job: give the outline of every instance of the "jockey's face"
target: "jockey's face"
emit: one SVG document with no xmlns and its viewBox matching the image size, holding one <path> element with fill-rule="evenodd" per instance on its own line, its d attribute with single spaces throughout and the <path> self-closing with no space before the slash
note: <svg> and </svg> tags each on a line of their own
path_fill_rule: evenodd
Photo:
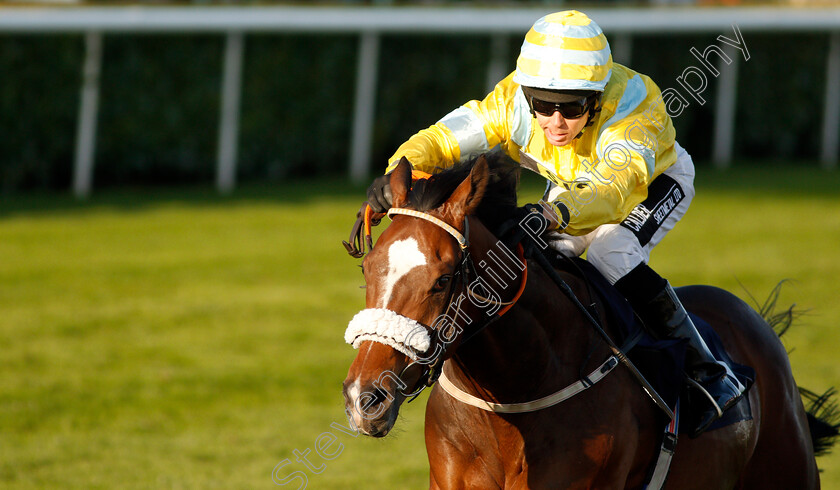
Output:
<svg viewBox="0 0 840 490">
<path fill-rule="evenodd" d="M 554 111 L 551 116 L 545 116 L 536 111 L 535 116 L 539 125 L 543 130 L 549 142 L 554 146 L 564 146 L 570 144 L 583 129 L 588 119 L 587 114 L 577 118 L 571 119 L 564 118 L 559 111 Z"/>
</svg>

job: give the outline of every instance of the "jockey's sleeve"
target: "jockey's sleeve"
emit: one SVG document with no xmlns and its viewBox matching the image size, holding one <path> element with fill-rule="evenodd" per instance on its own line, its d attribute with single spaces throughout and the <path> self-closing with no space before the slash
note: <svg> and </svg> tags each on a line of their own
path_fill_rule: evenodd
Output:
<svg viewBox="0 0 840 490">
<path fill-rule="evenodd" d="M 640 178 L 634 171 L 626 170 L 615 176 L 613 181 L 608 183 L 589 176 L 580 176 L 558 195 L 554 200 L 549 203 L 559 215 L 560 211 L 558 207 L 566 206 L 570 220 L 564 231 L 572 235 L 582 235 L 590 232 L 599 226 L 606 223 L 617 223 L 625 217 L 628 202 L 634 194 L 634 190 L 640 187 Z"/>
<path fill-rule="evenodd" d="M 413 168 L 430 173 L 435 173 L 452 166 L 457 162 L 463 162 L 481 154 L 510 139 L 511 114 L 514 106 L 513 100 L 518 85 L 512 83 L 512 74 L 496 85 L 492 92 L 481 101 L 471 100 L 448 114 L 432 126 L 417 133 L 399 147 L 390 159 L 386 172 L 393 170 L 404 155 L 411 163 Z M 518 158 L 518 147 L 507 149 L 509 154 Z"/>
</svg>

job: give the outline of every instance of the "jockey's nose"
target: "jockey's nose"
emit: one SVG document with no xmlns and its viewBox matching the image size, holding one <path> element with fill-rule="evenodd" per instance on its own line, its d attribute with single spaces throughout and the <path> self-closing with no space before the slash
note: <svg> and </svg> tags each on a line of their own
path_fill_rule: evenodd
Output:
<svg viewBox="0 0 840 490">
<path fill-rule="evenodd" d="M 549 120 L 551 124 L 561 128 L 566 126 L 566 122 L 565 118 L 561 115 L 560 111 L 554 111 Z"/>
</svg>

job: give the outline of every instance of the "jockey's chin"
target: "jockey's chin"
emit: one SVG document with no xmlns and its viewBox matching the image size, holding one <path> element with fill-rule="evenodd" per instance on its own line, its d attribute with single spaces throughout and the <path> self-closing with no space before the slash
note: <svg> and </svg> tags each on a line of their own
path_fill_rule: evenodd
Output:
<svg viewBox="0 0 840 490">
<path fill-rule="evenodd" d="M 542 128 L 549 143 L 555 146 L 565 146 L 571 144 L 575 138 L 583 129 L 588 119 L 585 115 L 581 117 L 573 119 L 564 118 L 559 111 L 555 111 L 551 116 L 547 116 L 537 113 L 535 114 L 538 124 Z"/>
</svg>

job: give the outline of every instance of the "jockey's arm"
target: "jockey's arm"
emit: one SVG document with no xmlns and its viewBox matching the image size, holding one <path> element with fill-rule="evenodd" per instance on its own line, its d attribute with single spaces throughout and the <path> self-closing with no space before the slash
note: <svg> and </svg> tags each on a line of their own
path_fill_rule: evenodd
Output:
<svg viewBox="0 0 840 490">
<path fill-rule="evenodd" d="M 453 163 L 459 160 L 460 152 L 456 140 L 449 130 L 442 123 L 438 122 L 430 127 L 422 130 L 415 134 L 399 147 L 389 161 L 386 173 L 392 172 L 402 157 L 406 157 L 411 164 L 412 168 L 429 173 L 436 173 L 453 165 Z"/>
<path fill-rule="evenodd" d="M 386 173 L 394 169 L 401 157 L 405 156 L 414 168 L 429 173 L 435 173 L 488 151 L 501 143 L 507 142 L 510 138 L 509 117 L 513 103 L 513 98 L 517 85 L 513 84 L 510 76 L 495 86 L 493 91 L 480 101 L 470 101 L 449 113 L 432 126 L 417 133 L 399 147 L 390 159 Z M 518 147 L 513 151 L 509 151 L 510 156 L 518 155 Z"/>
<path fill-rule="evenodd" d="M 638 180 L 632 172 L 626 172 L 621 180 L 617 179 L 611 183 L 605 183 L 587 177 L 579 179 L 569 190 L 564 190 L 548 203 L 554 210 L 557 215 L 562 215 L 559 207 L 563 206 L 567 209 L 570 219 L 569 225 L 562 231 L 572 235 L 582 235 L 590 232 L 602 224 L 619 222 L 624 216 L 625 203 L 637 185 Z"/>
</svg>

